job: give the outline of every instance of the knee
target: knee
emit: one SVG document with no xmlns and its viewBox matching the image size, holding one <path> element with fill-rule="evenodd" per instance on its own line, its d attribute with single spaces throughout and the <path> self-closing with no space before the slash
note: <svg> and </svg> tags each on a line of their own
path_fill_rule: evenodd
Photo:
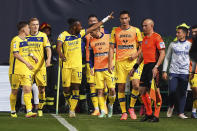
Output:
<svg viewBox="0 0 197 131">
<path fill-rule="evenodd" d="M 118 92 L 124 93 L 125 91 L 125 84 L 120 83 L 122 84 L 118 84 Z"/>
<path fill-rule="evenodd" d="M 11 94 L 13 95 L 17 95 L 18 90 L 16 89 L 12 89 Z"/>
<path fill-rule="evenodd" d="M 117 93 L 115 93 L 115 90 L 116 89 L 113 88 L 109 89 L 109 95 L 113 96 Z"/>
<path fill-rule="evenodd" d="M 139 88 L 139 82 L 135 82 L 137 81 L 133 82 L 132 81 L 132 86 L 134 90 L 138 90 Z"/>
<path fill-rule="evenodd" d="M 63 90 L 63 92 L 67 94 L 70 93 L 70 88 L 66 87 L 64 87 Z"/>
<path fill-rule="evenodd" d="M 39 87 L 39 93 L 43 94 L 45 91 L 45 87 Z"/>
<path fill-rule="evenodd" d="M 98 89 L 98 96 L 104 96 L 103 91 L 101 88 L 99 91 Z"/>
</svg>

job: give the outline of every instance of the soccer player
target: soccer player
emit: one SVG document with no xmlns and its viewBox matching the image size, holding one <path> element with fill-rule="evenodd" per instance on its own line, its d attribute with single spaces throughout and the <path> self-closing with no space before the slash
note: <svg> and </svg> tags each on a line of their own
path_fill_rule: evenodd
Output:
<svg viewBox="0 0 197 131">
<path fill-rule="evenodd" d="M 179 95 L 178 100 L 179 108 L 178 106 L 179 112 L 179 117 L 183 119 L 189 118 L 188 117 L 184 115 L 184 109 L 186 101 L 186 95 L 189 77 L 189 61 L 190 63 L 189 55 L 189 51 L 191 47 L 191 42 L 187 41 L 187 39 L 188 29 L 185 27 L 178 27 L 177 31 L 176 36 L 178 40 L 175 42 L 170 43 L 164 62 L 163 67 L 163 75 L 162 75 L 165 80 L 167 80 L 167 69 L 169 64 L 170 58 L 171 60 L 169 71 L 169 107 L 167 113 L 167 117 L 171 117 L 173 112 L 177 92 Z"/>
<path fill-rule="evenodd" d="M 80 21 L 74 18 L 70 18 L 68 21 L 69 26 L 69 30 L 61 33 L 58 38 L 57 49 L 57 51 L 63 63 L 62 66 L 62 82 L 64 97 L 71 100 L 70 101 L 70 107 L 69 116 L 71 117 L 75 117 L 75 109 L 78 102 L 79 96 L 79 87 L 81 83 L 82 73 L 82 63 L 81 38 L 92 31 L 99 27 L 104 23 L 110 19 L 113 18 L 112 13 L 111 14 L 96 24 L 86 30 L 82 28 Z M 72 87 L 72 98 L 70 99 L 70 87 Z"/>
<path fill-rule="evenodd" d="M 16 111 L 15 108 L 17 97 L 17 93 L 19 86 L 22 86 L 24 94 L 24 100 L 26 107 L 27 115 L 26 113 L 25 117 L 34 117 L 38 114 L 32 112 L 31 95 L 31 89 L 32 83 L 31 78 L 31 74 L 30 70 L 33 70 L 34 67 L 30 64 L 29 60 L 31 59 L 34 60 L 35 64 L 37 61 L 37 59 L 31 55 L 30 54 L 28 45 L 27 41 L 26 36 L 29 35 L 29 26 L 27 22 L 22 21 L 17 24 L 18 32 L 18 36 L 16 36 L 12 39 L 10 47 L 10 53 L 9 66 L 10 64 L 9 71 L 9 77 L 11 88 L 10 100 L 11 112 L 11 117 L 17 117 Z M 32 56 L 33 58 L 33 59 L 31 58 Z"/>
<path fill-rule="evenodd" d="M 136 59 L 140 53 L 141 52 L 141 48 L 140 47 L 137 51 L 137 46 L 141 44 L 142 40 L 141 33 L 139 29 L 130 25 L 129 23 L 130 21 L 130 15 L 128 11 L 121 11 L 120 14 L 120 23 L 121 23 L 120 27 L 114 28 L 114 30 L 112 30 L 111 37 L 111 41 L 109 55 L 110 58 L 113 57 L 114 49 L 114 45 L 116 48 L 116 68 L 116 75 L 117 79 L 116 83 L 118 84 L 118 97 L 120 105 L 122 111 L 122 115 L 120 119 L 121 120 L 127 120 L 128 115 L 127 114 L 126 108 L 125 93 L 125 85 L 127 77 L 134 64 L 136 63 Z M 134 111 L 134 105 L 136 101 L 137 96 L 139 95 L 139 91 L 138 91 L 140 75 L 138 74 L 142 71 L 136 71 L 134 77 L 132 77 L 132 84 L 133 88 L 131 96 L 131 102 L 130 104 L 131 108 L 129 108 L 129 112 L 131 119 L 137 119 L 137 117 Z M 109 72 L 111 73 L 114 67 L 113 68 L 113 63 L 111 60 L 109 63 Z"/>
<path fill-rule="evenodd" d="M 196 64 L 194 62 L 190 62 L 190 73 L 191 71 L 190 78 L 190 83 L 193 95 L 193 104 L 191 118 L 193 118 L 197 119 L 196 108 L 197 110 L 197 76 L 196 72 L 197 74 Z M 191 30 L 192 34 L 192 38 L 191 40 L 192 44 L 197 44 L 195 43 L 194 42 L 197 37 L 197 25 L 193 25 L 195 26 L 192 26 L 192 32 Z"/>
<path fill-rule="evenodd" d="M 160 66 L 164 59 L 165 55 L 165 45 L 161 37 L 158 33 L 154 32 L 154 23 L 152 19 L 145 19 L 142 24 L 144 35 L 145 35 L 142 42 L 142 51 L 143 57 L 142 59 L 142 55 L 141 55 L 131 71 L 131 76 L 132 76 L 134 72 L 138 67 L 140 63 L 144 60 L 144 65 L 140 81 L 140 92 L 146 111 L 146 116 L 141 119 L 142 123 L 144 121 L 150 120 L 152 122 L 159 122 L 159 116 L 160 110 L 162 103 L 162 99 L 161 97 L 159 88 L 156 89 L 156 95 L 155 110 L 154 115 L 153 117 L 153 113 L 151 105 L 151 99 L 149 94 L 148 91 L 149 90 L 151 86 L 151 82 L 153 78 L 156 79 L 158 72 L 158 67 Z M 158 54 L 159 52 L 159 56 Z"/>
<path fill-rule="evenodd" d="M 97 92 L 95 88 L 95 83 L 94 79 L 95 81 L 93 74 L 92 76 L 90 72 L 89 59 L 89 54 L 90 56 L 89 50 L 90 38 L 91 38 L 93 37 L 89 34 L 88 34 L 84 37 L 83 41 L 84 40 L 86 44 L 86 70 L 87 83 L 89 83 L 90 87 L 90 94 L 91 92 L 90 96 L 94 107 L 94 110 L 92 114 L 90 115 L 100 115 L 99 107 L 98 103 L 98 99 Z M 89 14 L 88 20 L 88 24 L 89 26 L 93 24 L 98 23 L 99 21 L 96 15 L 92 14 L 90 16 Z M 104 28 L 100 28 L 100 31 L 103 33 L 105 33 L 105 29 Z M 105 107 L 106 109 L 106 105 L 105 103 Z"/>
<path fill-rule="evenodd" d="M 111 75 L 108 71 L 108 63 L 109 43 L 110 35 L 106 32 L 102 33 L 101 31 L 100 33 L 100 28 L 98 28 L 90 33 L 93 38 L 90 39 L 90 53 L 91 51 L 90 58 L 90 63 L 91 71 L 90 71 L 93 76 L 95 76 L 95 88 L 97 89 L 98 93 L 98 100 L 101 113 L 101 114 L 97 117 L 102 118 L 106 116 L 105 107 L 104 93 L 105 83 L 109 89 L 109 102 L 110 102 L 108 106 L 109 111 L 108 113 L 108 117 L 112 117 L 113 111 L 113 104 L 115 101 L 116 96 L 115 89 L 115 81 L 113 72 Z M 94 70 L 93 68 L 94 66 Z"/>
<path fill-rule="evenodd" d="M 38 85 L 39 91 L 39 99 L 38 112 L 38 116 L 43 116 L 43 114 L 42 110 L 44 105 L 45 99 L 45 86 L 47 85 L 46 68 L 50 66 L 51 58 L 51 52 L 50 43 L 46 34 L 42 32 L 39 31 L 39 20 L 36 18 L 31 18 L 29 21 L 30 31 L 30 35 L 28 36 L 27 37 L 29 47 L 34 56 L 38 58 L 38 62 L 35 66 L 32 60 L 30 64 L 34 65 L 34 69 L 32 71 L 32 79 L 35 80 L 37 87 Z M 44 54 L 44 50 L 46 50 L 47 58 L 45 63 Z"/>
</svg>

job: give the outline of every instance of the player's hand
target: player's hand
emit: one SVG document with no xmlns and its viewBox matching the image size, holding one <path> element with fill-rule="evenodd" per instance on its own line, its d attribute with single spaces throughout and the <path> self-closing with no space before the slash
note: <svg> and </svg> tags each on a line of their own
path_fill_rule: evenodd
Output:
<svg viewBox="0 0 197 131">
<path fill-rule="evenodd" d="M 130 61 L 132 61 L 136 59 L 137 58 L 137 54 L 132 54 L 129 58 Z"/>
<path fill-rule="evenodd" d="M 47 59 L 46 62 L 46 67 L 47 67 L 51 66 L 50 59 Z"/>
<path fill-rule="evenodd" d="M 90 68 L 90 72 L 93 77 L 94 75 L 94 69 L 92 68 Z"/>
<path fill-rule="evenodd" d="M 60 57 L 63 62 L 66 62 L 66 57 L 63 55 L 60 56 Z"/>
<path fill-rule="evenodd" d="M 167 80 L 168 76 L 166 72 L 163 72 L 162 77 L 164 80 Z"/>
<path fill-rule="evenodd" d="M 33 70 L 33 66 L 29 63 L 26 63 L 26 67 L 27 66 L 29 70 Z"/>
<path fill-rule="evenodd" d="M 135 71 L 134 68 L 132 68 L 129 74 L 132 78 L 133 76 Z"/>
<path fill-rule="evenodd" d="M 36 64 L 37 62 L 38 64 L 38 59 L 34 56 L 32 56 L 32 57 Z"/>
<path fill-rule="evenodd" d="M 152 71 L 153 75 L 153 79 L 154 78 L 157 76 L 158 70 L 155 66 Z"/>
<path fill-rule="evenodd" d="M 191 73 L 189 76 L 189 80 L 192 80 L 194 77 L 194 73 Z"/>
<path fill-rule="evenodd" d="M 114 14 L 113 10 L 110 14 L 109 16 L 108 14 L 108 18 L 109 20 L 114 18 L 113 14 Z"/>
<path fill-rule="evenodd" d="M 113 66 L 114 65 L 110 64 L 108 66 L 108 71 L 111 75 L 113 71 Z"/>
</svg>

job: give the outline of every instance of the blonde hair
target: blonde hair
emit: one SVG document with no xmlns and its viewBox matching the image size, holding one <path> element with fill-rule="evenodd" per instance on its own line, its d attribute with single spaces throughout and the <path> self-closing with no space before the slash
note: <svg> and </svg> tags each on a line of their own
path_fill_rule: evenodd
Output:
<svg viewBox="0 0 197 131">
<path fill-rule="evenodd" d="M 29 19 L 29 23 L 33 21 L 38 21 L 39 22 L 38 18 L 34 17 Z"/>
</svg>

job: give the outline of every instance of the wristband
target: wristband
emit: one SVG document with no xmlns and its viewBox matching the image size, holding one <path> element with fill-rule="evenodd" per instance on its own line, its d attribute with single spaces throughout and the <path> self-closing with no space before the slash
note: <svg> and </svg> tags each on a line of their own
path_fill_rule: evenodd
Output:
<svg viewBox="0 0 197 131">
<path fill-rule="evenodd" d="M 106 17 L 101 21 L 104 23 L 108 21 L 110 16 L 108 16 Z"/>
<path fill-rule="evenodd" d="M 156 65 L 155 64 L 155 68 L 158 68 L 160 66 Z"/>
<path fill-rule="evenodd" d="M 133 67 L 134 70 L 138 70 L 137 69 L 139 66 L 140 65 L 136 63 Z"/>
</svg>

